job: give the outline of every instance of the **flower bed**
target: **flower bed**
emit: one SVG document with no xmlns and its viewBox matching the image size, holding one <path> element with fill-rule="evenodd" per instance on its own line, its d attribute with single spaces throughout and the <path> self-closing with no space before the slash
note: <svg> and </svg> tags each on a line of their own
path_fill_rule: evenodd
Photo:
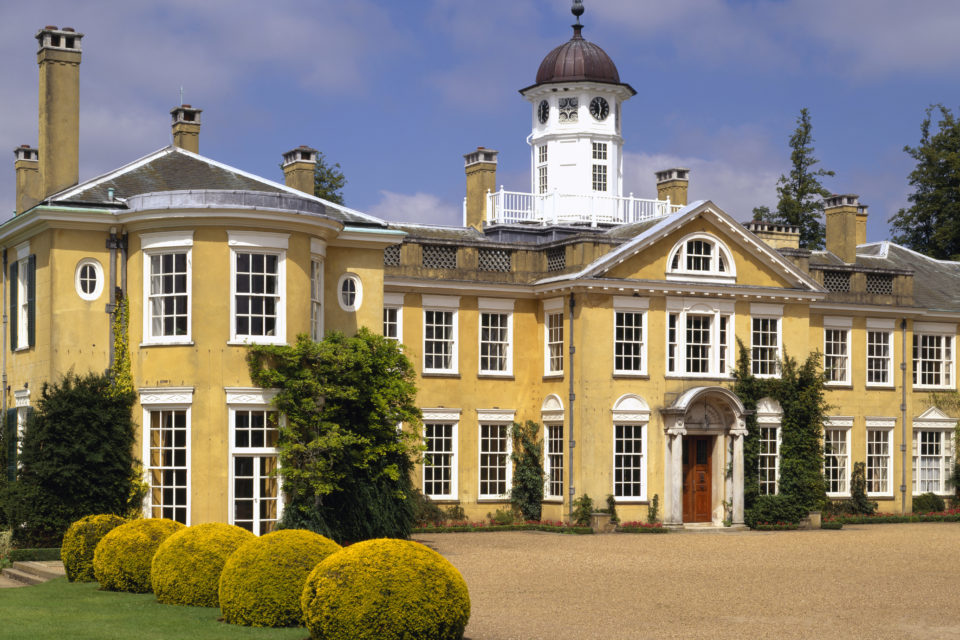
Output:
<svg viewBox="0 0 960 640">
<path fill-rule="evenodd" d="M 637 521 L 621 523 L 617 526 L 616 531 L 620 533 L 648 533 L 653 534 L 668 533 L 670 529 L 664 528 L 660 522 L 652 523 Z"/>
<path fill-rule="evenodd" d="M 511 531 L 541 531 L 570 534 L 592 534 L 593 530 L 589 527 L 571 525 L 558 521 L 529 521 L 511 524 L 494 524 L 483 521 L 472 522 L 466 521 L 452 521 L 439 526 L 431 525 L 424 525 L 414 528 L 413 533 L 443 533 L 466 532 Z"/>
<path fill-rule="evenodd" d="M 823 522 L 838 522 L 842 524 L 874 524 L 897 523 L 936 522 L 960 522 L 960 508 L 956 509 L 951 509 L 941 512 L 912 513 L 908 514 L 878 513 L 867 515 L 840 515 L 827 517 Z"/>
<path fill-rule="evenodd" d="M 757 522 L 753 530 L 770 531 L 795 530 L 800 528 L 799 523 L 783 522 L 770 523 L 766 522 Z"/>
</svg>

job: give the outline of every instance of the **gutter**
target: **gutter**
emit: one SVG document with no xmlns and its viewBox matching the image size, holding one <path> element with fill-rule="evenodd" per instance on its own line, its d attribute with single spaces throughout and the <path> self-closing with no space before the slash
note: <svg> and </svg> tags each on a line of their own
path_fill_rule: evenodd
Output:
<svg viewBox="0 0 960 640">
<path fill-rule="evenodd" d="M 568 491 L 570 503 L 568 521 L 572 522 L 574 508 L 573 503 L 575 496 L 573 455 L 575 446 L 574 431 L 575 421 L 574 404 L 575 400 L 574 385 L 574 357 L 575 353 L 574 338 L 574 324 L 575 294 L 571 290 L 569 302 L 569 359 L 568 368 L 569 390 L 568 402 L 569 406 L 568 437 L 568 476 L 569 487 Z"/>
<path fill-rule="evenodd" d="M 900 322 L 902 352 L 900 365 L 902 385 L 901 392 L 901 443 L 900 447 L 901 455 L 901 483 L 900 487 L 901 499 L 901 513 L 906 515 L 906 488 L 907 427 L 907 359 L 906 334 L 907 322 L 905 318 Z"/>
</svg>

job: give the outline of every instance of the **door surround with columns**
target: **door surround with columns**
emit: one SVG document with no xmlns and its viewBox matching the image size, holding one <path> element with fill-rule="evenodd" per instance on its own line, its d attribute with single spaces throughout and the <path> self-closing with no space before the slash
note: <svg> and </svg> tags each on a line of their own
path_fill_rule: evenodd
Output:
<svg viewBox="0 0 960 640">
<path fill-rule="evenodd" d="M 666 439 L 664 524 L 670 526 L 683 526 L 683 438 L 688 435 L 716 435 L 720 441 L 729 443 L 732 455 L 732 483 L 721 482 L 720 486 L 726 488 L 727 495 L 718 502 L 731 501 L 733 524 L 739 525 L 744 523 L 744 468 L 743 441 L 747 431 L 744 418 L 745 410 L 738 397 L 729 389 L 716 386 L 702 386 L 689 389 L 680 394 L 672 404 L 661 411 Z M 715 467 L 720 461 L 714 460 Z"/>
</svg>

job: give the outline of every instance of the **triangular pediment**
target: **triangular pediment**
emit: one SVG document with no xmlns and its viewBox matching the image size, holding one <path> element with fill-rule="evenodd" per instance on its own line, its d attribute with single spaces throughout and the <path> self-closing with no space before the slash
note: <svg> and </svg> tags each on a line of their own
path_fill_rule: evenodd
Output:
<svg viewBox="0 0 960 640">
<path fill-rule="evenodd" d="M 936 406 L 932 406 L 921 414 L 913 419 L 913 426 L 916 428 L 946 428 L 951 427 L 957 422 L 957 418 L 949 416 Z"/>
<path fill-rule="evenodd" d="M 710 201 L 701 201 L 692 204 L 652 225 L 612 251 L 598 258 L 577 273 L 546 279 L 541 283 L 585 279 L 608 279 L 634 281 L 667 281 L 688 284 L 729 286 L 729 285 L 822 292 L 822 287 L 809 276 Z M 701 239 L 714 245 L 714 269 L 707 274 L 685 270 L 688 263 L 685 259 L 674 262 L 676 252 L 689 239 Z M 724 262 L 721 268 L 719 261 L 722 253 Z"/>
</svg>

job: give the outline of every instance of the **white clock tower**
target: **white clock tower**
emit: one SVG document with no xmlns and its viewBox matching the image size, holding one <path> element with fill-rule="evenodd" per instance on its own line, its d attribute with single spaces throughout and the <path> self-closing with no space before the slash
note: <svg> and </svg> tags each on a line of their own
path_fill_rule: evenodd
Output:
<svg viewBox="0 0 960 640">
<path fill-rule="evenodd" d="M 574 0 L 572 11 L 577 19 L 571 40 L 556 48 L 545 57 L 538 70 L 535 84 L 519 91 L 532 105 L 532 132 L 528 139 L 531 149 L 531 190 L 534 195 L 564 198 L 558 209 L 572 213 L 583 208 L 589 199 L 591 208 L 609 209 L 622 195 L 622 165 L 621 104 L 637 93 L 630 85 L 621 82 L 615 64 L 601 48 L 583 39 L 580 17 L 583 13 L 582 1 Z"/>
</svg>

